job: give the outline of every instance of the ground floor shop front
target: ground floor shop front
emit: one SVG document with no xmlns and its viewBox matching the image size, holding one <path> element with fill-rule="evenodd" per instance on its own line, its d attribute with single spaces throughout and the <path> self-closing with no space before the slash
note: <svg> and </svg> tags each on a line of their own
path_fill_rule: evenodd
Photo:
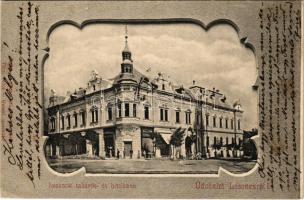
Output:
<svg viewBox="0 0 304 200">
<path fill-rule="evenodd" d="M 192 159 L 199 155 L 205 157 L 240 157 L 242 153 L 236 149 L 237 140 L 240 148 L 241 144 L 241 139 L 232 139 L 236 136 L 230 134 L 220 137 L 213 133 L 203 134 L 205 135 L 196 134 L 190 129 L 186 129 L 185 128 L 181 146 L 175 146 L 170 143 L 174 129 L 157 127 L 123 126 L 114 127 L 101 128 L 77 132 L 52 134 L 47 141 L 45 147 L 45 153 L 47 157 L 79 156 L 100 158 L 105 159 L 117 158 L 122 159 L 159 158 L 181 158 Z M 205 155 L 201 154 L 205 151 Z"/>
</svg>

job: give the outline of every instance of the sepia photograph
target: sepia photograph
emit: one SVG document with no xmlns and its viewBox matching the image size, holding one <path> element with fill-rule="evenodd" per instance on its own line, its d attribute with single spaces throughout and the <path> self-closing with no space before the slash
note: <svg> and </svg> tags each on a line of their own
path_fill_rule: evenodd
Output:
<svg viewBox="0 0 304 200">
<path fill-rule="evenodd" d="M 303 70 L 304 4 L 300 1 L 210 1 L 82 1 L 47 0 L 39 1 L 11 0 L 1 2 L 1 115 L 0 198 L 119 199 L 298 199 L 303 197 L 303 141 L 304 121 Z"/>
<path fill-rule="evenodd" d="M 51 31 L 49 38 L 50 44 L 50 55 L 44 66 L 44 119 L 45 135 L 49 137 L 43 149 L 49 166 L 54 170 L 61 173 L 70 173 L 84 167 L 87 173 L 150 174 L 217 174 L 220 167 L 237 174 L 246 173 L 256 165 L 257 147 L 252 137 L 258 136 L 257 121 L 257 69 L 253 51 L 242 43 L 234 26 L 227 23 L 215 24 L 207 30 L 197 24 L 106 24 L 98 23 L 81 28 L 64 24 Z"/>
</svg>

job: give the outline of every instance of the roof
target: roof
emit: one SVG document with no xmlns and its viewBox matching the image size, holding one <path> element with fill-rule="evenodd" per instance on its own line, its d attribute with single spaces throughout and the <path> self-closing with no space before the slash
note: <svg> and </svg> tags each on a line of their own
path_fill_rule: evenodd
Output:
<svg viewBox="0 0 304 200">
<path fill-rule="evenodd" d="M 112 79 L 113 81 L 114 79 L 113 84 L 117 84 L 123 81 L 128 81 L 136 83 L 139 83 L 144 80 L 144 79 L 149 80 L 149 78 L 137 70 L 133 67 L 133 73 L 120 73 Z"/>
</svg>

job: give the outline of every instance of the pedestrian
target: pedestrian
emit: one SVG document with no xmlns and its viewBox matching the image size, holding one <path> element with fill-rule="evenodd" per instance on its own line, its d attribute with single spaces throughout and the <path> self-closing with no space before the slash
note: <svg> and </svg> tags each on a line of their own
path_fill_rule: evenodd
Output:
<svg viewBox="0 0 304 200">
<path fill-rule="evenodd" d="M 133 154 L 133 150 L 131 148 L 130 153 L 130 157 L 132 160 Z"/>
<path fill-rule="evenodd" d="M 126 151 L 124 147 L 123 153 L 123 157 L 125 160 Z"/>
<path fill-rule="evenodd" d="M 120 153 L 119 149 L 117 149 L 117 159 L 119 159 Z"/>
</svg>

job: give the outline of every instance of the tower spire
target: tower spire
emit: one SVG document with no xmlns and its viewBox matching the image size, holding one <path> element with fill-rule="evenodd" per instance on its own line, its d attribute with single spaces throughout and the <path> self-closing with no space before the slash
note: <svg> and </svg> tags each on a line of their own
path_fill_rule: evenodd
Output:
<svg viewBox="0 0 304 200">
<path fill-rule="evenodd" d="M 125 29 L 125 47 L 123 51 L 124 52 L 131 53 L 128 46 L 128 29 L 126 24 Z"/>
<path fill-rule="evenodd" d="M 122 59 L 123 61 L 121 65 L 121 69 L 122 73 L 133 73 L 133 63 L 131 55 L 132 55 L 130 49 L 129 51 L 128 42 L 128 28 L 126 24 L 125 27 L 125 46 L 122 52 Z"/>
<path fill-rule="evenodd" d="M 125 27 L 125 41 L 127 45 L 128 33 L 128 29 L 126 24 Z"/>
</svg>

